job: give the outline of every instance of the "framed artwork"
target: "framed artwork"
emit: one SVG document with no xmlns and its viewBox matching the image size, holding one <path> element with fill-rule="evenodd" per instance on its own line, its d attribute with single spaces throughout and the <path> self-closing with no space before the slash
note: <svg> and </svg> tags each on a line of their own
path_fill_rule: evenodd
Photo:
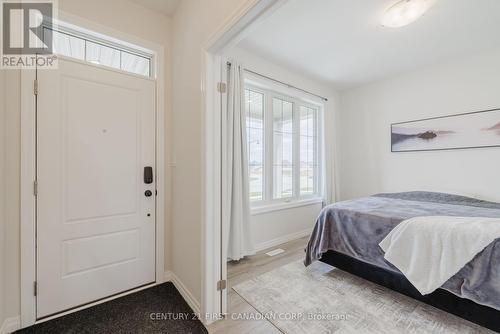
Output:
<svg viewBox="0 0 500 334">
<path fill-rule="evenodd" d="M 500 147 L 500 109 L 489 110 L 439 117 L 391 124 L 391 152 L 397 152 L 425 151 L 436 150 L 445 150 L 488 147 Z"/>
</svg>

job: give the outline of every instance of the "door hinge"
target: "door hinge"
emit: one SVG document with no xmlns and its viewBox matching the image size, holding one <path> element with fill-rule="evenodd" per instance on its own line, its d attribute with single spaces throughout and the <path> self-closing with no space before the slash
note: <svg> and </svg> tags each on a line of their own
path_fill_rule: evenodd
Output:
<svg viewBox="0 0 500 334">
<path fill-rule="evenodd" d="M 221 280 L 217 282 L 217 291 L 221 291 L 226 289 L 227 285 L 227 281 L 225 280 Z"/>
<path fill-rule="evenodd" d="M 38 87 L 38 81 L 36 78 L 34 81 L 34 95 L 38 95 L 39 90 Z"/>
<path fill-rule="evenodd" d="M 33 285 L 34 289 L 34 296 L 37 296 L 37 282 L 35 281 Z"/>
<path fill-rule="evenodd" d="M 217 85 L 217 91 L 221 93 L 226 93 L 227 87 L 226 83 L 222 82 L 218 82 Z"/>
<path fill-rule="evenodd" d="M 37 196 L 38 194 L 38 182 L 35 180 L 33 183 L 33 192 L 34 196 Z"/>
</svg>

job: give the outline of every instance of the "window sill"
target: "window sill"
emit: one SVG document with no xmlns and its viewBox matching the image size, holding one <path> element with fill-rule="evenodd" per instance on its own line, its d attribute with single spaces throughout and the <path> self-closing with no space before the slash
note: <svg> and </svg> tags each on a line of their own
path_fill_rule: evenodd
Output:
<svg viewBox="0 0 500 334">
<path fill-rule="evenodd" d="M 306 206 L 323 203 L 323 198 L 316 197 L 314 198 L 302 199 L 294 201 L 288 202 L 284 202 L 274 203 L 258 206 L 251 207 L 251 215 L 253 216 L 271 212 L 284 210 L 289 209 Z"/>
</svg>

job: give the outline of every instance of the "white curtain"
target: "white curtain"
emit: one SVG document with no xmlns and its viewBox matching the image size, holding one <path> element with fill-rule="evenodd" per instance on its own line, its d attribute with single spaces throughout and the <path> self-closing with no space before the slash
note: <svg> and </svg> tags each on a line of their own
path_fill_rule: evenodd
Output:
<svg viewBox="0 0 500 334">
<path fill-rule="evenodd" d="M 321 139 L 323 143 L 322 147 L 323 149 L 322 156 L 324 157 L 322 162 L 323 178 L 322 176 L 323 184 L 324 207 L 337 201 L 336 186 L 336 167 L 335 162 L 337 147 L 337 135 L 336 119 L 337 105 L 334 101 L 330 101 L 325 102 L 322 120 L 321 124 L 322 130 L 321 132 L 323 135 Z"/>
<path fill-rule="evenodd" d="M 233 62 L 229 69 L 227 92 L 226 144 L 226 167 L 227 175 L 226 200 L 228 201 L 225 212 L 225 225 L 228 229 L 227 252 L 227 256 L 229 260 L 239 260 L 246 256 L 255 254 L 252 239 L 250 224 L 250 213 L 248 167 L 246 123 L 246 118 L 244 98 L 244 77 L 243 69 L 237 62 Z"/>
</svg>

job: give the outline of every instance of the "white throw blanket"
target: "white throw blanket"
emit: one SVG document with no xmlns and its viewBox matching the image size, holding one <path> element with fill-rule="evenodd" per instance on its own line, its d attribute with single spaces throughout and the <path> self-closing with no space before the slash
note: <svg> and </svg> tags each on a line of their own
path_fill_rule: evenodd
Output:
<svg viewBox="0 0 500 334">
<path fill-rule="evenodd" d="M 384 258 L 398 268 L 417 289 L 423 295 L 431 293 L 440 287 L 459 271 L 479 253 L 496 239 L 500 238 L 500 218 L 463 217 L 431 216 L 412 218 L 404 221 L 394 228 L 379 245 L 385 252 Z"/>
</svg>

